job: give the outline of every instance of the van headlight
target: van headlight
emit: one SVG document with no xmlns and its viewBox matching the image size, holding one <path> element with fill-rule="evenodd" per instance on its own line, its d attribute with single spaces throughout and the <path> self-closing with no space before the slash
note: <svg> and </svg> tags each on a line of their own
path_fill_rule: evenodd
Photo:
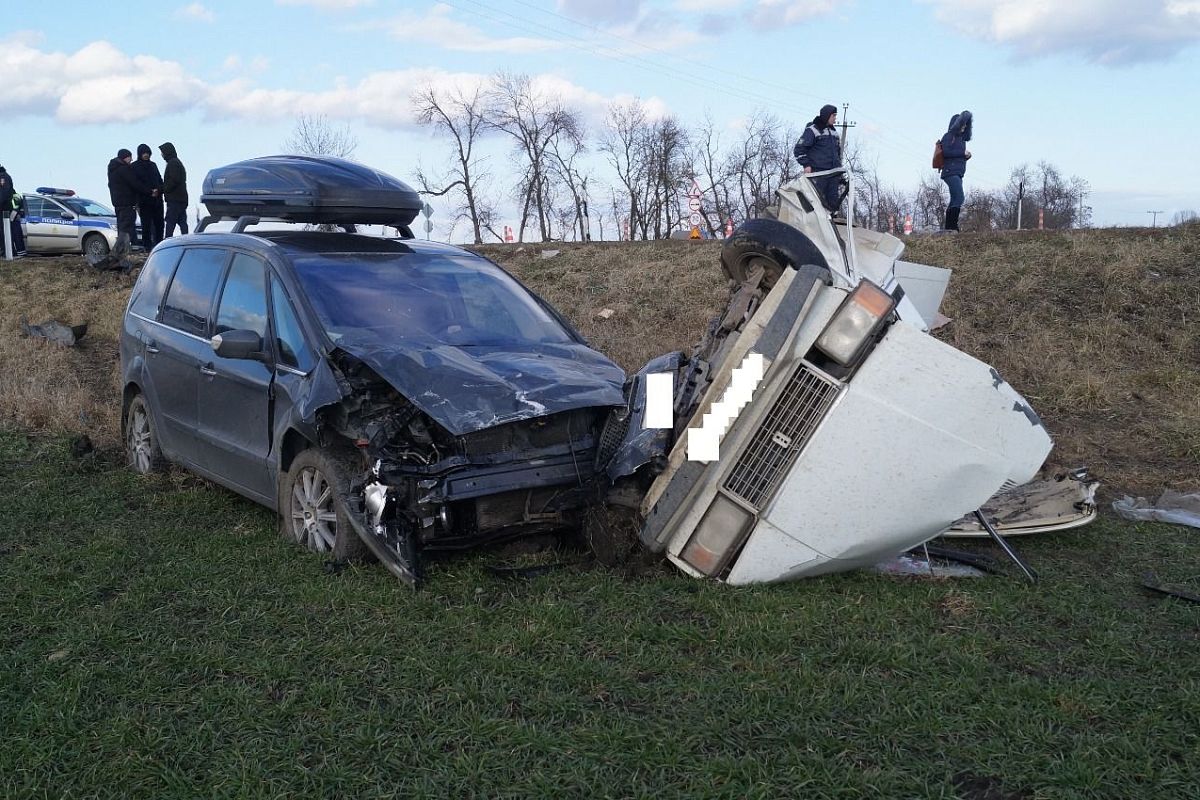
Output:
<svg viewBox="0 0 1200 800">
<path fill-rule="evenodd" d="M 709 577 L 719 574 L 725 567 L 738 547 L 744 539 L 754 519 L 754 515 L 718 492 L 680 555 L 681 559 L 698 571 Z"/>
<path fill-rule="evenodd" d="M 853 364 L 879 327 L 889 316 L 895 307 L 896 300 L 876 284 L 864 279 L 843 302 L 815 343 L 817 348 L 844 367 Z"/>
</svg>

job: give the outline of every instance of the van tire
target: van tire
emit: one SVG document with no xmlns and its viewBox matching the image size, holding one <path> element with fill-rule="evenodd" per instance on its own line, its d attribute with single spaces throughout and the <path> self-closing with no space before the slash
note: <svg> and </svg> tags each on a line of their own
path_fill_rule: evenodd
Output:
<svg viewBox="0 0 1200 800">
<path fill-rule="evenodd" d="M 827 260 L 809 237 L 789 225 L 776 220 L 757 218 L 742 223 L 724 243 L 720 258 L 723 270 L 729 278 L 739 283 L 743 282 L 757 267 L 763 267 L 764 274 L 760 285 L 767 290 L 773 286 L 787 267 L 796 268 L 805 265 L 814 265 L 827 269 Z"/>
</svg>

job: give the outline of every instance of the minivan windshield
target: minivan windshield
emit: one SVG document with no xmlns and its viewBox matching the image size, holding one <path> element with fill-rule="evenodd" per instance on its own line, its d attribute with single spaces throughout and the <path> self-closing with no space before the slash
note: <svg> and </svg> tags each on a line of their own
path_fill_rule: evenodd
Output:
<svg viewBox="0 0 1200 800">
<path fill-rule="evenodd" d="M 512 277 L 490 262 L 473 256 L 442 253 L 335 253 L 295 257 L 293 262 L 298 277 L 328 336 L 337 344 L 391 347 L 399 341 L 428 346 L 518 346 L 573 343 L 571 333 Z"/>
</svg>

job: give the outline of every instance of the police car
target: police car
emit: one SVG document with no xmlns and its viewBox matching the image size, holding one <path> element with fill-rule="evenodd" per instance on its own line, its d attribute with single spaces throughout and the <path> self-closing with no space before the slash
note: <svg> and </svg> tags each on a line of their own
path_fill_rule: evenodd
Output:
<svg viewBox="0 0 1200 800">
<path fill-rule="evenodd" d="M 118 236 L 115 212 L 104 204 L 77 196 L 73 190 L 38 186 L 36 193 L 24 194 L 25 216 L 23 223 L 27 251 L 31 253 L 83 253 L 89 256 L 104 257 L 115 246 Z"/>
</svg>

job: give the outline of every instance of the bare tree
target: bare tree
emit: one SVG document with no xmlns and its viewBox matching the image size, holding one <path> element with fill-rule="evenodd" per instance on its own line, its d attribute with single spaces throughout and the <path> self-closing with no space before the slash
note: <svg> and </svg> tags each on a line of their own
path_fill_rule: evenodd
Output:
<svg viewBox="0 0 1200 800">
<path fill-rule="evenodd" d="M 719 135 L 710 116 L 706 116 L 705 120 L 691 137 L 691 147 L 688 157 L 692 177 L 696 180 L 708 202 L 704 204 L 703 218 L 710 235 L 715 237 L 720 235 L 721 221 L 731 219 L 733 215 L 733 204 L 731 200 L 730 183 L 731 177 L 721 156 Z"/>
<path fill-rule="evenodd" d="M 648 168 L 646 172 L 650 187 L 650 201 L 644 223 L 653 226 L 653 239 L 666 238 L 684 218 L 679 206 L 680 195 L 687 189 L 690 167 L 687 157 L 688 151 L 688 134 L 675 117 L 666 117 L 653 123 L 641 143 L 643 154 L 642 159 Z M 648 238 L 648 232 L 643 228 L 644 238 Z"/>
<path fill-rule="evenodd" d="M 948 200 L 948 196 L 943 195 L 943 184 L 939 178 L 931 175 L 923 175 L 913 197 L 913 207 L 914 225 L 916 229 L 939 229 L 943 227 Z"/>
<path fill-rule="evenodd" d="M 471 92 L 456 90 L 440 92 L 432 86 L 426 86 L 412 95 L 419 123 L 433 128 L 435 132 L 448 134 L 453 143 L 452 166 L 439 178 L 434 180 L 418 167 L 417 178 L 423 194 L 439 196 L 457 188 L 462 197 L 462 203 L 456 212 L 456 218 L 468 218 L 472 226 L 475 245 L 482 243 L 483 224 L 481 218 L 481 200 L 478 196 L 480 186 L 487 176 L 481 169 L 475 150 L 476 143 L 490 127 L 485 115 L 485 100 L 482 86 L 478 86 Z"/>
<path fill-rule="evenodd" d="M 524 159 L 525 174 L 519 185 L 523 202 L 520 231 L 522 241 L 526 223 L 531 213 L 536 215 L 540 234 L 543 240 L 551 238 L 550 176 L 547 169 L 547 151 L 553 141 L 560 136 L 579 137 L 580 124 L 578 115 L 564 108 L 556 98 L 547 98 L 535 90 L 528 76 L 500 73 L 492 79 L 488 94 L 487 116 L 490 124 L 513 138 L 515 149 Z"/>
<path fill-rule="evenodd" d="M 798 171 L 798 165 L 794 164 L 791 152 L 791 141 L 794 137 L 791 131 L 784 130 L 778 120 L 771 114 L 760 110 L 754 113 L 741 140 L 734 145 L 725 157 L 725 168 L 736 187 L 735 199 L 740 215 L 747 219 L 760 216 L 767 207 L 773 204 L 777 189 L 794 178 Z"/>
<path fill-rule="evenodd" d="M 1183 210 L 1177 212 L 1171 217 L 1171 225 L 1184 225 L 1200 221 L 1200 214 L 1193 210 Z"/>
<path fill-rule="evenodd" d="M 625 104 L 614 104 L 609 107 L 604 128 L 601 133 L 599 148 L 615 171 L 627 198 L 625 209 L 619 209 L 615 193 L 613 199 L 614 216 L 619 222 L 622 212 L 626 213 L 631 239 L 636 228 L 646 229 L 643 220 L 644 197 L 647 193 L 646 178 L 648 170 L 643 145 L 650 127 L 643 104 L 637 99 Z"/>
<path fill-rule="evenodd" d="M 352 158 L 358 143 L 347 124 L 339 128 L 334 126 L 325 115 L 313 115 L 302 113 L 298 117 L 292 133 L 282 146 L 285 151 L 292 154 L 309 155 L 328 155 L 346 159 Z"/>
<path fill-rule="evenodd" d="M 547 148 L 549 174 L 559 186 L 563 188 L 570 203 L 570 208 L 566 210 L 571 222 L 568 228 L 577 234 L 580 241 L 590 240 L 588 184 L 590 177 L 579 165 L 582 155 L 587 151 L 582 134 L 582 124 L 578 122 L 558 136 L 551 140 Z M 564 231 L 563 238 L 569 238 Z"/>
</svg>

